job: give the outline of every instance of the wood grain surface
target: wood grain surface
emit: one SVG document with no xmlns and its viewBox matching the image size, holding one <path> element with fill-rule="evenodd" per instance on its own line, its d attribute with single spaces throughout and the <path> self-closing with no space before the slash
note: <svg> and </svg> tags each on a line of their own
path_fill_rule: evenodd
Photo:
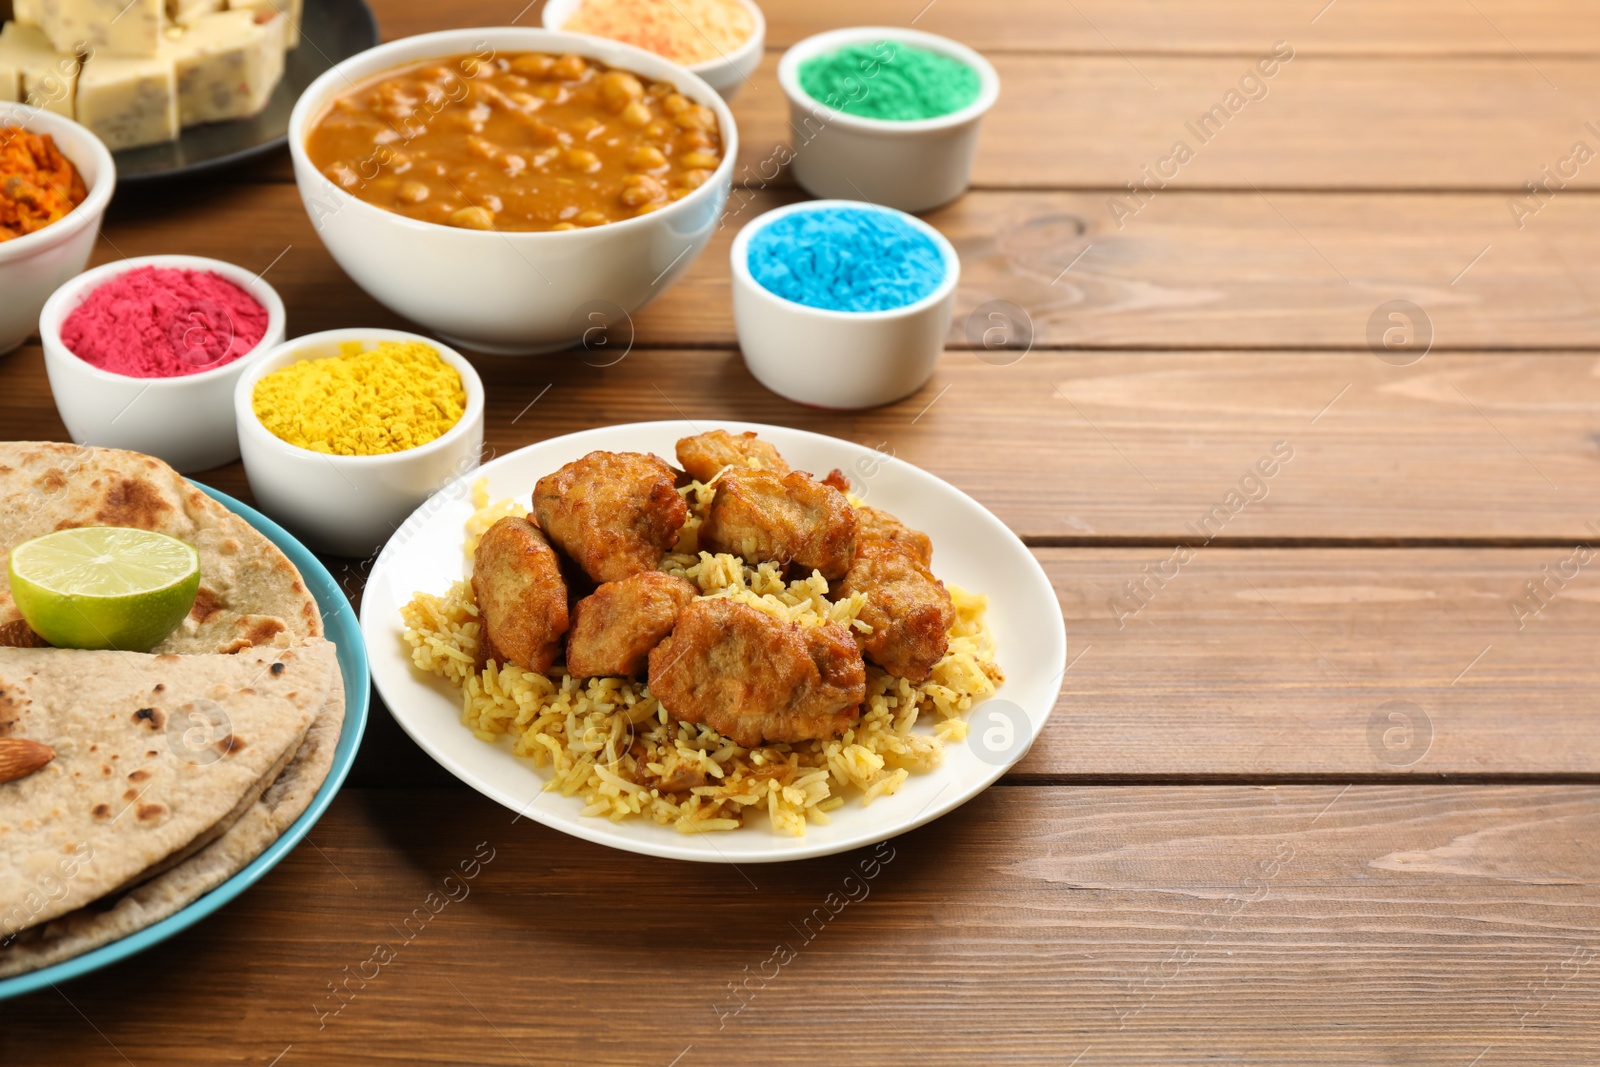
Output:
<svg viewBox="0 0 1600 1067">
<path fill-rule="evenodd" d="M 488 455 L 593 426 L 648 419 L 772 421 L 884 448 L 969 492 L 1029 543 L 1059 595 L 1072 663 L 1051 721 L 1002 783 L 951 815 L 875 850 L 769 868 L 642 860 L 520 821 L 455 781 L 408 739 L 379 702 L 348 785 L 307 841 L 249 892 L 189 931 L 121 965 L 0 1006 L 0 1064 L 643 1064 L 1383 1064 L 1449 1067 L 1589 1063 L 1600 1057 L 1600 875 L 1592 842 L 1600 826 L 1600 600 L 1584 550 L 1600 532 L 1600 200 L 1592 162 L 1535 198 L 1526 190 L 1582 142 L 1600 147 L 1600 19 L 1576 0 L 1229 0 L 1200 6 L 1173 0 L 819 0 L 766 4 L 769 54 L 736 101 L 744 166 L 726 225 L 686 276 L 597 352 L 521 360 L 473 356 L 489 390 Z M 773 69 L 784 46 L 840 24 L 914 25 L 983 48 L 1004 79 L 968 195 L 926 217 L 958 246 L 964 270 L 947 352 L 926 388 L 877 412 L 832 413 L 799 407 L 761 388 L 742 365 L 728 303 L 728 242 L 744 221 L 803 194 L 765 162 L 790 131 Z M 290 335 L 355 324 L 405 325 L 347 280 L 319 243 L 282 153 L 207 179 L 119 193 L 94 261 L 161 252 L 208 254 L 266 273 L 288 304 Z M 455 25 L 538 25 L 541 5 L 515 0 L 376 0 L 386 39 Z M 36 341 L 0 359 L 0 420 L 16 438 L 63 439 Z M 1280 40 L 1295 53 L 1203 143 L 1189 130 Z M 1130 193 L 1182 138 L 1195 152 L 1165 183 Z M 326 560 L 356 602 L 371 560 Z M 199 479 L 250 500 L 238 464 Z"/>
<path fill-rule="evenodd" d="M 1588 843 L 1600 829 L 1600 792 L 1594 787 L 998 787 L 932 825 L 874 849 L 790 865 L 742 867 L 643 861 L 532 825 L 464 789 L 347 790 L 303 846 L 253 891 L 188 934 L 116 968 L 32 997 L 0 1027 L 3 1062 L 122 1063 L 597 1065 L 802 1064 L 1127 1064 L 1430 1065 L 1582 1063 L 1600 1053 L 1591 1013 L 1600 987 L 1600 868 Z"/>
</svg>

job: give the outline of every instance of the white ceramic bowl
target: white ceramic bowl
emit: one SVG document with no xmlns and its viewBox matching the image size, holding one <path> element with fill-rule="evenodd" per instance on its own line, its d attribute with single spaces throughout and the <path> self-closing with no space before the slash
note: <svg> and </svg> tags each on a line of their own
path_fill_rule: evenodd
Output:
<svg viewBox="0 0 1600 1067">
<path fill-rule="evenodd" d="M 833 409 L 857 409 L 888 404 L 916 392 L 931 376 L 949 333 L 960 266 L 956 250 L 940 232 L 912 215 L 894 214 L 930 238 L 943 254 L 947 275 L 933 292 L 911 305 L 877 312 L 830 311 L 796 303 L 768 290 L 753 277 L 748 264 L 750 242 L 758 231 L 791 214 L 829 209 L 886 210 L 850 200 L 803 201 L 767 212 L 743 227 L 732 243 L 733 308 L 737 335 L 748 368 L 762 385 L 798 403 Z"/>
<path fill-rule="evenodd" d="M 950 39 L 915 30 L 892 27 L 855 27 L 821 33 L 801 40 L 785 52 L 778 66 L 779 81 L 790 102 L 794 177 L 801 186 L 816 196 L 867 201 L 909 212 L 924 211 L 953 200 L 967 190 L 983 117 L 999 97 L 999 75 L 979 52 Z M 977 71 L 980 81 L 979 96 L 969 106 L 947 115 L 923 120 L 897 122 L 850 115 L 834 109 L 808 95 L 799 84 L 799 67 L 807 60 L 848 46 L 885 40 L 910 45 L 952 57 Z M 871 77 L 863 74 L 863 91 L 871 92 Z"/>
<path fill-rule="evenodd" d="M 17 347 L 36 329 L 42 306 L 57 287 L 82 271 L 88 261 L 117 180 L 112 156 L 101 140 L 84 127 L 67 118 L 23 104 L 0 102 L 0 127 L 22 127 L 36 133 L 50 135 L 63 155 L 75 165 L 87 186 L 87 198 L 64 218 L 31 234 L 0 243 L 0 355 Z"/>
<path fill-rule="evenodd" d="M 403 331 L 353 328 L 320 332 L 291 340 L 260 357 L 237 382 L 233 396 L 243 462 L 252 492 L 261 508 L 320 552 L 353 557 L 368 556 L 385 543 L 411 513 L 436 491 L 458 483 L 479 466 L 483 445 L 485 397 L 481 380 L 467 359 L 438 341 Z M 369 350 L 384 341 L 414 341 L 430 345 L 461 374 L 467 405 L 459 422 L 437 439 L 407 451 L 371 456 L 336 456 L 300 448 L 276 436 L 263 426 L 251 405 L 255 384 L 265 375 L 302 359 L 328 358 L 339 354 L 340 345 L 354 340 Z"/>
<path fill-rule="evenodd" d="M 750 12 L 754 21 L 754 28 L 749 38 L 734 50 L 715 59 L 687 65 L 687 69 L 702 78 L 726 100 L 731 100 L 749 80 L 760 63 L 764 48 L 766 27 L 763 12 L 753 0 L 735 0 Z M 584 0 L 547 0 L 542 15 L 543 26 L 552 30 L 562 30 L 565 24 L 583 4 Z"/>
<path fill-rule="evenodd" d="M 642 49 L 589 36 L 534 28 L 505 27 L 443 31 L 389 42 L 343 61 L 318 78 L 300 98 L 291 117 L 288 136 L 298 187 L 312 222 L 334 258 L 361 287 L 392 310 L 422 324 L 454 343 L 499 355 L 552 351 L 572 345 L 593 325 L 596 310 L 610 322 L 636 312 L 673 282 L 694 260 L 716 230 L 728 196 L 738 145 L 734 118 L 722 98 L 698 76 Z M 306 136 L 331 99 L 370 76 L 417 60 L 486 51 L 575 53 L 676 86 L 681 93 L 715 112 L 723 136 L 724 159 L 709 181 L 685 197 L 649 214 L 588 229 L 546 232 L 476 231 L 415 220 L 362 201 L 339 188 L 313 166 L 305 151 Z"/>
<path fill-rule="evenodd" d="M 287 327 L 284 305 L 275 290 L 252 271 L 221 261 L 197 256 L 159 255 L 115 261 L 81 274 L 61 285 L 45 304 L 38 321 L 48 377 L 57 408 L 73 440 L 86 444 L 136 451 L 159 457 L 181 472 L 195 472 L 231 463 L 240 456 L 233 401 L 234 385 L 252 362 L 283 341 Z M 209 271 L 228 279 L 254 297 L 268 312 L 268 325 L 260 342 L 245 355 L 220 367 L 181 377 L 145 379 L 116 374 L 91 365 L 72 353 L 60 338 L 65 320 L 92 292 L 119 275 L 140 267 Z"/>
</svg>

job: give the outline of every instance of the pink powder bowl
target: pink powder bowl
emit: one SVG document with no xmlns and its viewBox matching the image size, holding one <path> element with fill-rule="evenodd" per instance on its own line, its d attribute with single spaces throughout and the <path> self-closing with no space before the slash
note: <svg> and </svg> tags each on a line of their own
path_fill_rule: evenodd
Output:
<svg viewBox="0 0 1600 1067">
<path fill-rule="evenodd" d="M 167 378 L 199 373 L 230 363 L 257 347 L 266 331 L 269 316 L 265 307 L 241 287 L 213 271 L 141 266 L 117 274 L 92 291 L 67 317 L 61 327 L 61 339 L 74 354 L 100 369 L 137 378 Z"/>
<path fill-rule="evenodd" d="M 286 338 L 286 320 L 281 298 L 257 273 L 229 263 L 200 257 L 166 255 L 116 261 L 90 270 L 59 287 L 40 313 L 39 331 L 47 372 L 58 410 L 72 439 L 87 444 L 135 451 L 159 457 L 184 473 L 209 469 L 238 459 L 239 449 L 232 392 L 244 369 Z"/>
</svg>

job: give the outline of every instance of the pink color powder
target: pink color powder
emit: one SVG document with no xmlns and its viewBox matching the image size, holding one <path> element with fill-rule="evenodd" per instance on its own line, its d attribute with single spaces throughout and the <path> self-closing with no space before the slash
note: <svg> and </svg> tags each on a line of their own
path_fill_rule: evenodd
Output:
<svg viewBox="0 0 1600 1067">
<path fill-rule="evenodd" d="M 67 316 L 60 330 L 65 347 L 88 363 L 106 371 L 135 378 L 167 378 L 201 373 L 231 363 L 255 348 L 267 331 L 269 312 L 241 287 L 212 272 L 144 266 L 121 274 L 97 288 Z"/>
</svg>

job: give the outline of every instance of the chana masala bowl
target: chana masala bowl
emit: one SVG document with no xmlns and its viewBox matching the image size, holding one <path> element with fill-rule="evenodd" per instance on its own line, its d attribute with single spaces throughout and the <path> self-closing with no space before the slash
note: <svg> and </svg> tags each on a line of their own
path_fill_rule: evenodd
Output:
<svg viewBox="0 0 1600 1067">
<path fill-rule="evenodd" d="M 392 309 L 467 347 L 506 355 L 568 347 L 594 325 L 596 310 L 609 322 L 630 315 L 667 287 L 708 243 L 726 203 L 738 141 L 734 121 L 721 97 L 696 75 L 656 55 L 618 42 L 539 28 L 451 30 L 392 42 L 346 60 L 308 87 L 291 118 L 290 141 L 301 196 L 315 227 L 335 258 L 359 285 Z"/>
</svg>

